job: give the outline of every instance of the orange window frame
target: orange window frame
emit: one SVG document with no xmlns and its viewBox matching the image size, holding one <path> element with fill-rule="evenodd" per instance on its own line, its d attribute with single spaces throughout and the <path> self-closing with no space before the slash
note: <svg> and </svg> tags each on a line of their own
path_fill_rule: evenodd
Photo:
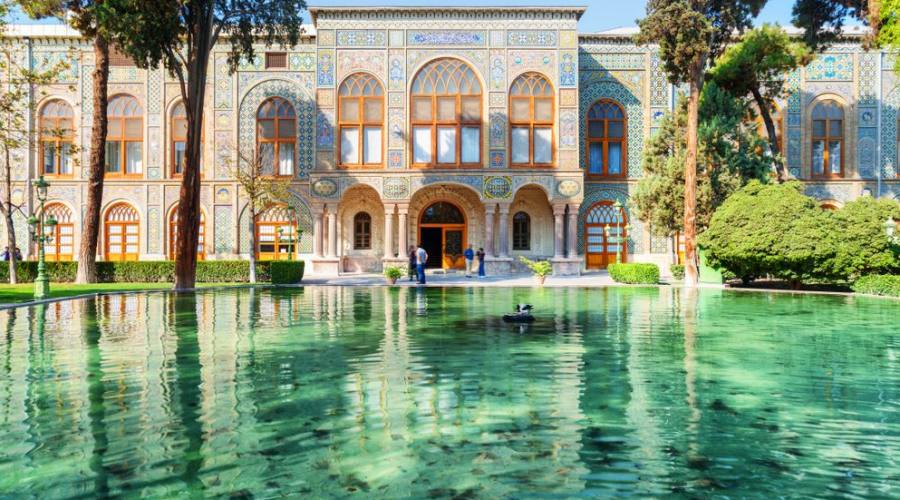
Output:
<svg viewBox="0 0 900 500">
<path fill-rule="evenodd" d="M 844 127 L 844 109 L 838 102 L 832 101 L 837 106 L 841 109 L 841 118 L 836 120 L 827 116 L 823 119 L 812 118 L 810 149 L 810 160 L 815 161 L 815 146 L 818 141 L 822 141 L 824 145 L 822 159 L 822 173 L 816 173 L 816 167 L 813 163 L 811 170 L 811 175 L 813 178 L 834 179 L 844 178 L 845 173 L 845 167 L 844 158 L 845 154 Z M 830 160 L 830 150 L 829 145 L 833 142 L 838 142 L 840 150 L 840 158 L 839 162 L 840 168 L 840 173 L 831 173 L 829 168 Z M 841 126 L 839 128 L 841 132 L 839 136 L 834 136 L 830 135 L 831 126 L 834 122 L 838 122 Z M 816 122 L 824 122 L 824 135 L 820 136 L 816 135 L 815 126 Z M 815 106 L 823 106 L 829 101 L 822 101 Z"/>
<path fill-rule="evenodd" d="M 608 99 L 601 99 L 592 104 L 591 109 L 596 105 L 609 103 L 618 107 L 622 115 L 622 119 L 609 118 L 595 119 L 590 118 L 590 108 L 586 118 L 585 141 L 586 139 L 585 164 L 588 178 L 625 178 L 627 175 L 627 136 L 628 132 L 627 115 L 624 109 L 618 102 Z M 620 167 L 621 172 L 617 174 L 608 174 L 609 158 L 609 143 L 619 143 L 621 152 Z M 591 172 L 591 158 L 590 154 L 591 144 L 598 143 L 602 144 L 602 164 L 603 172 L 599 173 L 595 173 Z M 618 138 L 609 138 L 609 122 L 622 122 L 622 137 Z M 595 122 L 603 122 L 603 138 L 592 138 L 590 132 L 590 125 Z"/>
<path fill-rule="evenodd" d="M 273 177 L 293 177 L 297 170 L 297 124 L 296 111 L 293 106 L 285 99 L 280 97 L 273 97 L 264 101 L 257 110 L 256 123 L 256 134 L 257 158 L 262 159 L 260 153 L 262 144 L 273 144 Z M 293 144 L 292 161 L 292 172 L 287 174 L 281 173 L 281 166 L 279 161 L 280 155 L 281 144 Z M 275 104 L 275 116 L 271 118 L 260 118 L 259 113 L 262 108 L 270 102 Z M 283 122 L 293 122 L 294 132 L 290 137 L 280 137 L 280 128 Z M 273 122 L 273 138 L 264 138 L 261 133 L 263 122 Z M 278 114 L 282 102 L 291 108 L 292 117 L 279 117 Z"/>
<path fill-rule="evenodd" d="M 381 89 L 381 95 L 367 95 L 360 90 L 360 94 L 343 96 L 338 91 L 338 123 L 337 150 L 337 163 L 340 168 L 367 169 L 383 168 L 385 155 L 384 98 L 384 90 L 380 83 L 373 76 L 363 73 L 358 73 L 348 77 L 341 86 L 349 85 L 352 92 L 358 89 L 363 89 L 372 81 Z M 365 163 L 365 156 L 366 149 L 364 136 L 366 127 L 379 127 L 381 131 L 381 149 L 379 163 Z M 356 163 L 343 163 L 342 142 L 343 128 L 357 128 L 358 138 L 358 157 Z M 358 104 L 357 114 L 359 118 L 355 121 L 346 119 L 344 115 L 344 102 L 356 100 Z M 366 105 L 368 101 L 379 102 L 381 120 L 368 120 L 368 115 Z"/>
<path fill-rule="evenodd" d="M 65 178 L 74 177 L 74 168 L 72 164 L 71 153 L 74 142 L 74 114 L 70 106 L 63 101 L 55 99 L 45 104 L 39 117 L 40 142 L 39 155 L 39 166 L 41 174 L 50 177 Z M 53 146 L 53 160 L 55 172 L 50 174 L 44 170 L 46 153 L 44 147 L 47 143 Z M 69 145 L 69 173 L 61 174 L 61 152 L 64 145 Z M 65 116 L 58 115 L 48 116 L 43 114 L 51 104 L 58 106 L 63 106 L 68 109 L 69 115 Z M 62 135 L 46 132 L 51 132 L 58 131 Z"/>
<path fill-rule="evenodd" d="M 170 260 L 175 260 L 177 237 L 177 228 L 178 224 L 177 219 L 177 205 L 171 212 L 169 219 L 169 236 L 168 255 Z M 200 222 L 198 232 L 197 260 L 205 260 L 205 215 L 201 210 L 200 215 Z"/>
<path fill-rule="evenodd" d="M 508 113 L 509 119 L 508 142 L 510 150 L 510 166 L 516 168 L 551 167 L 555 164 L 557 155 L 555 126 L 556 106 L 554 99 L 554 91 L 551 83 L 544 76 L 537 73 L 526 73 L 519 76 L 513 84 L 514 89 L 521 78 L 525 79 L 530 87 L 530 93 L 517 95 L 511 92 Z M 551 158 L 549 163 L 535 163 L 534 156 L 535 128 L 549 128 L 551 132 Z M 525 163 L 513 163 L 513 142 L 512 137 L 514 128 L 529 128 L 529 161 Z M 535 120 L 535 101 L 550 101 L 550 119 L 545 121 Z M 529 120 L 514 120 L 514 103 L 521 100 L 528 101 L 529 111 Z M 534 93 L 537 87 L 542 84 L 551 91 L 549 95 L 538 95 Z"/>
<path fill-rule="evenodd" d="M 137 261 L 140 254 L 140 222 L 137 214 L 137 210 L 130 206 L 126 206 L 116 205 L 108 209 L 104 218 L 104 256 L 109 261 Z M 129 215 L 133 215 L 133 219 L 127 220 L 110 220 L 110 214 L 117 210 L 127 210 Z M 136 235 L 136 239 L 134 245 L 136 252 L 127 252 L 128 245 L 127 236 L 131 234 Z M 111 243 L 110 238 L 110 234 L 121 237 L 119 242 L 115 244 Z M 110 231 L 114 228 L 118 228 L 118 231 Z M 134 231 L 129 230 L 134 227 Z"/>
<path fill-rule="evenodd" d="M 104 172 L 104 176 L 110 178 L 141 178 L 143 175 L 143 140 L 144 122 L 143 111 L 136 99 L 132 96 L 128 95 L 120 95 L 112 98 L 108 101 L 111 103 L 116 99 L 120 99 L 133 100 L 136 108 L 141 114 L 133 116 L 121 115 L 122 116 L 110 115 L 107 116 L 107 134 L 105 143 L 113 142 L 120 144 L 120 158 L 118 171 L 110 171 L 105 167 Z M 128 153 L 128 144 L 137 143 L 142 144 L 141 153 L 141 171 L 136 173 L 127 173 Z M 140 121 L 140 127 L 139 125 L 140 134 L 134 137 L 127 135 L 127 124 L 132 121 Z M 120 135 L 116 136 L 111 135 L 110 131 L 115 123 L 119 125 Z M 106 158 L 107 166 L 110 158 Z"/>
<path fill-rule="evenodd" d="M 295 237 L 298 227 L 296 223 L 289 221 L 279 220 L 281 221 L 259 221 L 255 223 L 255 241 L 256 247 L 254 250 L 258 260 L 289 260 L 296 257 L 299 249 L 299 242 Z M 260 250 L 261 244 L 261 235 L 274 235 L 276 239 L 273 244 L 274 248 L 274 252 L 263 252 Z M 292 243 L 283 244 L 292 248 L 287 252 L 281 252 L 282 243 L 278 239 L 278 231 L 280 227 L 283 231 L 289 231 L 290 237 L 294 238 Z M 262 230 L 268 228 L 271 227 L 271 232 Z"/>
<path fill-rule="evenodd" d="M 613 202 L 605 200 L 594 204 L 586 213 L 584 227 L 584 245 L 585 261 L 587 269 L 606 269 L 610 263 L 614 263 L 616 258 L 616 252 L 608 251 L 612 241 L 607 237 L 605 230 L 606 226 L 617 228 L 617 232 L 620 239 L 615 245 L 621 246 L 622 263 L 627 262 L 628 248 L 628 227 L 627 215 L 624 208 L 620 208 L 618 222 L 590 222 L 595 210 L 615 210 Z M 602 252 L 590 252 L 589 248 L 597 243 L 590 243 L 590 236 L 601 236 Z"/>
</svg>

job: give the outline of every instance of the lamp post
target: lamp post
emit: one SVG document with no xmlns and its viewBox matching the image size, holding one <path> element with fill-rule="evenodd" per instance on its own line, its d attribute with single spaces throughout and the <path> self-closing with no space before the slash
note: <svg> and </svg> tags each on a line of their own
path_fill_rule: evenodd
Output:
<svg viewBox="0 0 900 500">
<path fill-rule="evenodd" d="M 622 244 L 624 239 L 622 233 L 624 229 L 622 225 L 622 205 L 620 201 L 616 200 L 613 205 L 615 211 L 617 227 L 616 242 L 616 263 L 622 263 Z"/>
<path fill-rule="evenodd" d="M 40 176 L 38 180 L 33 183 L 36 192 L 36 196 L 40 204 L 40 209 L 37 215 L 33 214 L 29 217 L 28 222 L 31 228 L 33 240 L 37 242 L 38 246 L 38 261 L 37 274 L 35 281 L 34 298 L 39 300 L 45 298 L 49 295 L 49 280 L 46 274 L 45 255 L 45 244 L 52 240 L 52 236 L 47 234 L 47 228 L 53 229 L 58 222 L 51 216 L 45 219 L 45 215 L 44 208 L 48 193 L 49 183 L 45 181 L 43 176 Z"/>
</svg>

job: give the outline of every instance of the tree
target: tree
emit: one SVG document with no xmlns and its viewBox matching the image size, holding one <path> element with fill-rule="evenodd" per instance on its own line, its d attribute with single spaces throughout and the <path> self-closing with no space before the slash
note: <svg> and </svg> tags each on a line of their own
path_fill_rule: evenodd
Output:
<svg viewBox="0 0 900 500">
<path fill-rule="evenodd" d="M 685 284 L 689 286 L 697 286 L 698 274 L 696 247 L 696 173 L 698 145 L 698 119 L 700 95 L 704 85 L 708 61 L 715 60 L 736 33 L 750 27 L 750 20 L 757 15 L 766 0 L 649 0 L 647 4 L 647 17 L 638 21 L 640 32 L 636 40 L 642 44 L 657 43 L 659 47 L 661 59 L 671 84 L 688 84 L 688 95 L 684 168 L 685 189 L 684 196 Z"/>
<path fill-rule="evenodd" d="M 900 0 L 882 0 L 880 12 L 880 28 L 878 32 L 876 40 L 879 45 L 887 47 L 897 51 L 900 47 Z M 900 57 L 894 57 L 894 70 L 900 72 Z"/>
<path fill-rule="evenodd" d="M 272 204 L 287 200 L 290 194 L 289 189 L 290 183 L 287 179 L 264 174 L 265 165 L 261 154 L 248 155 L 235 148 L 239 163 L 231 169 L 231 174 L 243 190 L 248 202 L 251 241 L 250 242 L 250 274 L 249 279 L 251 283 L 256 283 L 256 250 L 257 246 L 255 225 L 257 214 Z"/>
<path fill-rule="evenodd" d="M 87 192 L 76 278 L 77 283 L 92 283 L 97 281 L 96 259 L 98 243 L 105 168 L 105 145 L 107 133 L 107 94 L 109 70 L 109 22 L 116 19 L 116 0 L 17 0 L 29 16 L 36 18 L 54 17 L 66 21 L 85 37 L 92 40 L 95 63 L 92 86 L 93 109 Z"/>
<path fill-rule="evenodd" d="M 162 0 L 154 2 L 143 0 L 120 0 L 121 6 L 116 13 L 115 44 L 144 68 L 162 65 L 177 78 L 185 107 L 187 127 L 185 161 L 178 207 L 178 239 L 176 249 L 175 290 L 194 288 L 196 273 L 196 251 L 199 233 L 200 201 L 200 162 L 204 104 L 206 96 L 207 72 L 212 49 L 221 38 L 230 44 L 228 63 L 233 73 L 242 59 L 251 60 L 255 57 L 254 42 L 295 46 L 301 33 L 302 13 L 306 7 L 304 0 Z"/>
<path fill-rule="evenodd" d="M 712 81 L 705 86 L 701 99 L 699 113 L 696 220 L 699 232 L 706 228 L 715 209 L 732 193 L 752 179 L 765 181 L 771 169 L 772 158 L 764 153 L 763 142 L 746 119 L 751 107 L 746 96 L 736 97 L 720 88 Z M 644 175 L 638 182 L 632 198 L 632 202 L 640 219 L 649 223 L 654 235 L 669 236 L 684 229 L 684 158 L 686 150 L 687 101 L 681 98 L 674 112 L 665 116 L 657 133 L 647 142 L 644 152 L 643 167 Z"/>
<path fill-rule="evenodd" d="M 780 149 L 776 130 L 772 115 L 774 101 L 785 94 L 785 80 L 789 72 L 800 66 L 807 64 L 811 58 L 808 48 L 802 43 L 794 41 L 778 26 L 764 25 L 744 34 L 740 42 L 729 47 L 718 59 L 709 73 L 709 78 L 722 88 L 738 96 L 751 95 L 765 127 L 769 142 L 769 149 L 774 160 L 779 182 L 786 180 L 788 175 Z"/>
<path fill-rule="evenodd" d="M 844 24 L 849 19 L 856 19 L 868 25 L 872 30 L 867 40 L 869 43 L 878 41 L 882 21 L 886 16 L 886 7 L 897 0 L 797 0 L 793 8 L 793 24 L 804 30 L 803 40 L 812 48 L 818 50 L 840 38 Z"/>
<path fill-rule="evenodd" d="M 837 278 L 853 281 L 866 274 L 893 274 L 900 273 L 900 247 L 891 243 L 884 232 L 884 222 L 890 217 L 900 220 L 900 204 L 896 200 L 876 199 L 870 196 L 863 196 L 845 205 L 833 214 L 838 229 L 830 236 L 834 251 L 834 256 L 828 264 L 826 273 Z"/>
<path fill-rule="evenodd" d="M 18 244 L 14 228 L 14 218 L 16 213 L 27 218 L 24 208 L 24 200 L 13 200 L 13 187 L 16 182 L 15 170 L 21 173 L 28 171 L 24 168 L 26 156 L 32 152 L 37 141 L 34 128 L 30 127 L 29 120 L 36 113 L 35 104 L 39 99 L 32 98 L 32 89 L 58 81 L 60 74 L 68 67 L 67 63 L 61 62 L 49 67 L 36 71 L 18 64 L 18 58 L 11 45 L 5 44 L 0 47 L 0 75 L 2 75 L 2 88 L 0 88 L 0 181 L 2 185 L 0 196 L 0 211 L 6 227 L 9 251 L 9 280 L 11 284 L 17 283 L 16 261 Z M 5 21 L 10 11 L 11 4 L 4 0 L 0 0 L 0 35 L 5 29 Z M 46 131 L 44 132 L 62 134 L 62 131 Z"/>
</svg>

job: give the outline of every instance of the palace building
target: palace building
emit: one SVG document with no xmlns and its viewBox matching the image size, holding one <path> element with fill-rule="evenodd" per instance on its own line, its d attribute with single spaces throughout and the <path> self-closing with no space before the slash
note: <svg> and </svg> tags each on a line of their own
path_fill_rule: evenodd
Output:
<svg viewBox="0 0 900 500">
<path fill-rule="evenodd" d="M 629 193 L 642 174 L 642 148 L 681 91 L 668 83 L 655 48 L 634 45 L 630 29 L 588 34 L 576 32 L 584 7 L 370 7 L 310 8 L 312 22 L 297 47 L 258 47 L 257 57 L 230 74 L 224 44 L 211 57 L 203 135 L 200 259 L 235 259 L 255 252 L 260 259 L 302 258 L 311 273 L 332 274 L 380 270 L 387 263 L 404 264 L 408 246 L 420 244 L 430 253 L 433 267 L 460 268 L 467 245 L 486 249 L 488 273 L 509 273 L 519 268 L 517 256 L 551 259 L 556 273 L 569 274 L 605 267 L 620 252 L 625 260 L 671 264 L 678 256 L 678 238 L 657 238 L 628 208 Z M 852 33 L 787 78 L 787 93 L 775 118 L 790 173 L 826 206 L 836 206 L 861 195 L 900 197 L 897 158 L 900 87 L 890 54 L 864 50 Z M 176 81 L 162 69 L 144 70 L 114 51 L 110 68 L 106 175 L 98 258 L 106 260 L 156 260 L 172 258 L 185 135 L 185 113 Z M 90 43 L 65 26 L 12 26 L 7 35 L 22 63 L 41 68 L 65 59 L 70 64 L 57 83 L 34 91 L 36 114 L 29 125 L 36 130 L 62 129 L 69 133 L 41 136 L 39 146 L 22 154 L 12 197 L 36 209 L 29 182 L 42 174 L 51 184 L 47 209 L 60 222 L 46 250 L 50 259 L 70 260 L 77 256 L 87 185 L 87 166 L 91 128 L 93 55 Z M 256 246 L 252 248 L 247 201 L 232 173 L 240 152 L 262 156 L 267 173 L 291 180 L 291 198 L 258 214 Z M 16 227 L 19 242 L 29 241 L 24 216 Z M 35 255 L 34 245 L 19 244 L 26 254 Z"/>
</svg>

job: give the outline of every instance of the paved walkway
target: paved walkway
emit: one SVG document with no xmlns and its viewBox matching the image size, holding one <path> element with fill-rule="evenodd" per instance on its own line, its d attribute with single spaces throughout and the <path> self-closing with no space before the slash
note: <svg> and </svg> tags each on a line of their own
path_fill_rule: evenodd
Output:
<svg viewBox="0 0 900 500">
<path fill-rule="evenodd" d="M 445 274 L 440 272 L 428 271 L 426 279 L 428 286 L 466 286 L 487 287 L 536 286 L 535 278 L 529 274 L 520 274 L 501 276 L 490 276 L 483 278 L 466 278 L 463 273 L 452 272 Z M 309 275 L 303 278 L 303 285 L 367 286 L 386 285 L 385 278 L 380 274 L 362 273 L 358 274 L 345 274 L 337 277 Z M 616 284 L 605 271 L 588 273 L 578 276 L 547 276 L 544 286 L 553 287 L 595 287 L 610 286 Z M 397 285 L 404 286 L 416 286 L 415 282 L 405 277 L 397 281 Z"/>
</svg>

